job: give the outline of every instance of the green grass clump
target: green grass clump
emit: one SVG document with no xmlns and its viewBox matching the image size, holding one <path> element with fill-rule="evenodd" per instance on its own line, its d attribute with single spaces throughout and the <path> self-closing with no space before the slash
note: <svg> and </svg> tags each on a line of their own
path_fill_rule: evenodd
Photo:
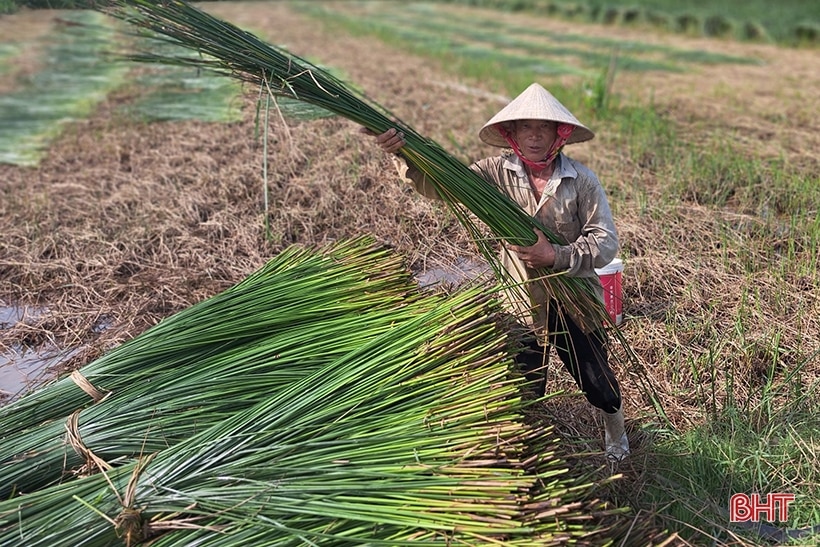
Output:
<svg viewBox="0 0 820 547">
<path fill-rule="evenodd" d="M 682 14 L 674 17 L 674 24 L 673 28 L 677 32 L 689 35 L 699 35 L 702 27 L 700 17 L 692 14 Z"/>
<path fill-rule="evenodd" d="M 750 41 L 768 42 L 772 41 L 771 37 L 765 27 L 765 26 L 758 22 L 747 22 L 743 24 L 741 32 L 743 39 Z"/>
<path fill-rule="evenodd" d="M 806 22 L 795 26 L 794 31 L 794 39 L 800 44 L 817 44 L 820 40 L 820 23 Z"/>
<path fill-rule="evenodd" d="M 735 32 L 735 23 L 730 19 L 721 15 L 711 15 L 713 16 L 706 17 L 703 22 L 703 33 L 705 36 L 718 37 L 727 37 L 732 36 Z"/>
<path fill-rule="evenodd" d="M 820 422 L 812 401 L 818 394 L 818 384 L 795 384 L 801 369 L 800 365 L 784 375 L 771 366 L 761 377 L 744 380 L 733 376 L 731 381 L 747 381 L 748 399 L 727 401 L 703 400 L 704 407 L 713 409 L 703 424 L 682 434 L 658 439 L 651 459 L 652 481 L 646 491 L 645 508 L 664 507 L 664 522 L 685 537 L 691 537 L 693 529 L 728 540 L 723 531 L 727 527 L 754 540 L 760 537 L 728 523 L 728 500 L 733 493 L 795 493 L 797 498 L 789 505 L 789 522 L 776 524 L 780 528 L 803 529 L 820 521 L 820 463 L 817 450 Z M 797 544 L 809 545 L 807 537 Z"/>
<path fill-rule="evenodd" d="M 0 0 L 0 15 L 5 14 L 10 14 L 16 12 L 18 9 L 18 7 L 14 1 L 15 0 Z"/>
</svg>

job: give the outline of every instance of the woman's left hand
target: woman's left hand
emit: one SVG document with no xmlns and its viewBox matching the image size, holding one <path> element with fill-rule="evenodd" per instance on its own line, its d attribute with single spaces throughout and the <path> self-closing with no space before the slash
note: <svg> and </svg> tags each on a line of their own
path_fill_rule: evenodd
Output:
<svg viewBox="0 0 820 547">
<path fill-rule="evenodd" d="M 553 246 L 546 237 L 540 230 L 534 229 L 537 239 L 536 243 L 531 246 L 526 246 L 510 245 L 509 248 L 518 255 L 519 259 L 529 268 L 553 267 L 555 260 L 555 250 Z"/>
</svg>

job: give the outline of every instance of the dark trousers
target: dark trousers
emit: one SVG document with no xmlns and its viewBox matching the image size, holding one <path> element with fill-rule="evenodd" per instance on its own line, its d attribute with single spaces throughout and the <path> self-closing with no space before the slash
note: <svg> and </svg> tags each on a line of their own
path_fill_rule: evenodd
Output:
<svg viewBox="0 0 820 547">
<path fill-rule="evenodd" d="M 608 354 L 606 346 L 606 333 L 601 329 L 589 334 L 583 332 L 567 314 L 561 314 L 556 304 L 550 306 L 547 326 L 549 343 L 555 348 L 565 367 L 573 377 L 577 385 L 592 405 L 608 413 L 615 413 L 621 407 L 621 397 L 618 382 L 608 363 Z M 524 348 L 516 358 L 528 380 L 535 385 L 538 395 L 544 395 L 546 388 L 546 358 L 549 348 L 541 345 L 534 336 L 528 335 L 522 341 Z"/>
</svg>

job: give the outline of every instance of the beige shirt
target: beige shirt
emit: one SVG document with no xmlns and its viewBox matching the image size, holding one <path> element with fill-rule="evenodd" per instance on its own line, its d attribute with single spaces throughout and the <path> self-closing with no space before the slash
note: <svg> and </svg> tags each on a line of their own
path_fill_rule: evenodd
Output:
<svg viewBox="0 0 820 547">
<path fill-rule="evenodd" d="M 511 151 L 506 151 L 500 155 L 482 159 L 470 166 L 472 170 L 496 186 L 516 202 L 561 241 L 553 245 L 555 252 L 555 263 L 552 270 L 574 276 L 590 278 L 597 288 L 599 296 L 603 297 L 602 288 L 594 269 L 604 267 L 615 258 L 619 248 L 618 236 L 605 192 L 596 175 L 582 164 L 562 154 L 557 157 L 554 171 L 537 203 L 522 161 Z M 509 290 L 507 296 L 512 310 L 523 323 L 539 328 L 545 326 L 550 284 L 531 282 L 536 272 L 524 266 L 515 254 L 503 249 L 500 257 L 502 264 L 514 281 L 520 283 Z M 412 181 L 417 191 L 426 197 L 438 199 L 436 191 L 425 179 L 425 175 L 414 168 L 397 161 L 399 174 Z M 588 331 L 596 327 L 568 309 L 578 324 Z"/>
</svg>

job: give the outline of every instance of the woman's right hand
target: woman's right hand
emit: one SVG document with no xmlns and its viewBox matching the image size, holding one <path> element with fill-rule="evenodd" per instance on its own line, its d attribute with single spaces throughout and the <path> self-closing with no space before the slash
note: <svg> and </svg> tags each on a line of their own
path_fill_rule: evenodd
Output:
<svg viewBox="0 0 820 547">
<path fill-rule="evenodd" d="M 398 152 L 406 143 L 403 132 L 399 131 L 395 128 L 391 128 L 381 134 L 376 134 L 366 128 L 362 128 L 362 132 L 375 137 L 376 142 L 378 146 L 388 153 L 394 154 Z"/>
</svg>

